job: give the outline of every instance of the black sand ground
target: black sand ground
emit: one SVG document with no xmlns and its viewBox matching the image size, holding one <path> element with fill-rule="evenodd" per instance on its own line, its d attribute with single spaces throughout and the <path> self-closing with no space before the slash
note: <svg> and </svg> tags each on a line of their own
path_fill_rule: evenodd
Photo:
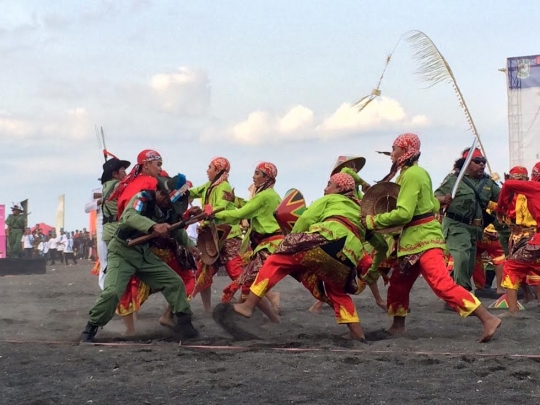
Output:
<svg viewBox="0 0 540 405">
<path fill-rule="evenodd" d="M 210 316 L 203 316 L 199 297 L 193 304 L 195 323 L 202 335 L 200 340 L 179 344 L 166 341 L 170 333 L 156 322 L 166 303 L 160 294 L 151 297 L 140 312 L 137 323 L 138 335 L 128 342 L 122 340 L 123 323 L 117 317 L 98 334 L 98 341 L 137 344 L 122 346 L 98 346 L 78 345 L 77 341 L 86 321 L 86 316 L 99 291 L 96 277 L 89 274 L 90 265 L 49 267 L 46 275 L 0 277 L 0 404 L 7 404 L 198 404 L 360 404 L 535 404 L 540 403 L 540 313 L 534 304 L 528 304 L 522 319 L 505 319 L 494 340 L 487 345 L 474 342 L 480 333 L 480 325 L 474 317 L 463 319 L 454 313 L 446 311 L 421 278 L 414 288 L 407 337 L 383 340 L 381 330 L 391 322 L 375 305 L 368 291 L 355 298 L 370 345 L 347 341 L 340 338 L 347 330 L 336 325 L 331 310 L 325 309 L 322 315 L 307 313 L 313 299 L 295 280 L 287 279 L 277 287 L 282 294 L 282 325 L 267 326 L 259 315 L 254 318 L 251 328 L 262 340 L 236 343 L 216 325 Z M 226 280 L 219 276 L 215 281 L 216 300 Z M 187 345 L 236 346 L 228 349 L 193 348 Z M 295 348 L 318 350 L 301 352 L 288 351 Z"/>
</svg>

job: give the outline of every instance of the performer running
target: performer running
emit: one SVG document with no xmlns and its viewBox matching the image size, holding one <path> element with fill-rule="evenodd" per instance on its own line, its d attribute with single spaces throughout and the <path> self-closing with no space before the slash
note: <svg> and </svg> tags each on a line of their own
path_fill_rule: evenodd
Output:
<svg viewBox="0 0 540 405">
<path fill-rule="evenodd" d="M 515 210 L 516 223 L 511 227 L 512 231 L 509 256 L 506 261 L 503 270 L 503 279 L 502 286 L 507 289 L 507 294 L 509 310 L 506 315 L 514 316 L 518 314 L 517 291 L 524 280 L 533 287 L 540 303 L 540 236 L 538 226 L 540 219 L 540 162 L 533 167 L 530 181 L 516 180 L 508 180 L 504 182 L 497 210 L 502 221 L 510 222 L 508 217 L 513 215 L 512 211 Z M 517 198 L 513 197 L 517 194 Z"/>
<path fill-rule="evenodd" d="M 241 231 L 238 225 L 233 225 L 223 245 L 221 246 L 219 258 L 213 265 L 206 265 L 199 261 L 196 277 L 196 285 L 193 296 L 200 292 L 205 312 L 211 312 L 211 287 L 213 278 L 220 266 L 224 266 L 231 280 L 235 280 L 242 272 L 243 262 L 239 253 L 242 244 Z M 201 198 L 203 207 L 209 205 L 214 209 L 223 208 L 230 210 L 235 208 L 233 203 L 224 199 L 224 192 L 230 192 L 231 188 L 228 180 L 230 168 L 230 163 L 225 157 L 215 157 L 210 163 L 207 170 L 208 182 L 200 186 L 196 187 L 190 189 L 190 199 Z M 203 223 L 199 229 L 199 232 L 205 224 Z"/>
<path fill-rule="evenodd" d="M 239 288 L 241 288 L 242 294 L 240 301 L 244 301 L 249 293 L 249 290 L 259 271 L 269 256 L 273 253 L 283 239 L 283 235 L 273 213 L 281 203 L 281 198 L 274 189 L 277 175 L 277 169 L 275 165 L 269 162 L 262 162 L 256 166 L 253 177 L 254 195 L 249 201 L 242 203 L 239 209 L 223 211 L 215 214 L 216 219 L 232 225 L 238 224 L 244 219 L 249 220 L 249 225 L 245 237 L 252 247 L 249 262 L 243 269 L 243 273 L 224 290 L 222 302 L 229 302 Z M 280 294 L 276 292 L 268 292 L 267 297 L 270 301 L 275 312 L 280 313 Z M 235 201 L 234 192 L 225 192 L 224 198 L 229 201 Z"/>
<path fill-rule="evenodd" d="M 317 200 L 303 213 L 294 226 L 292 232 L 286 236 L 273 255 L 268 258 L 259 272 L 244 303 L 238 304 L 220 304 L 214 311 L 215 320 L 233 335 L 237 329 L 233 316 L 235 312 L 245 317 L 251 317 L 255 308 L 269 290 L 285 277 L 291 275 L 301 282 L 317 299 L 332 304 L 338 324 L 346 324 L 349 329 L 348 337 L 366 341 L 353 300 L 348 294 L 356 292 L 356 268 L 363 255 L 362 243 L 363 231 L 359 219 L 360 202 L 354 194 L 355 184 L 352 176 L 342 173 L 332 175 L 325 190 L 325 196 Z M 280 318 L 276 316 L 273 321 L 278 323 Z"/>
<path fill-rule="evenodd" d="M 394 142 L 391 157 L 393 163 L 391 173 L 385 178 L 390 180 L 399 169 L 400 174 L 396 182 L 401 185 L 397 201 L 397 207 L 390 212 L 362 218 L 362 222 L 371 230 L 388 228 L 394 226 L 404 226 L 399 242 L 397 255 L 400 263 L 398 271 L 392 271 L 387 299 L 389 316 L 393 316 L 393 323 L 388 332 L 392 334 L 405 334 L 405 319 L 409 305 L 410 290 L 420 273 L 439 298 L 444 300 L 462 316 L 476 315 L 483 324 L 483 332 L 478 342 L 486 342 L 490 340 L 501 323 L 500 319 L 490 314 L 475 296 L 454 282 L 448 273 L 443 254 L 445 243 L 440 223 L 436 220 L 434 215 L 439 209 L 439 204 L 433 193 L 431 178 L 427 172 L 418 165 L 420 154 L 420 141 L 417 135 L 409 133 L 398 136 Z"/>
<path fill-rule="evenodd" d="M 124 293 L 131 278 L 134 274 L 152 289 L 161 291 L 172 308 L 177 318 L 177 323 L 173 329 L 182 338 L 191 338 L 199 335 L 191 323 L 192 313 L 187 299 L 184 284 L 179 276 L 172 271 L 166 264 L 152 253 L 148 243 L 128 248 L 127 240 L 140 235 L 153 232 L 165 235 L 169 232 L 170 225 L 166 223 L 157 223 L 149 216 L 155 214 L 148 208 L 156 202 L 157 178 L 161 170 L 162 158 L 155 150 L 144 150 L 137 156 L 137 163 L 129 174 L 120 184 L 110 198 L 118 198 L 118 212 L 120 223 L 116 234 L 108 245 L 108 266 L 104 289 L 97 302 L 90 311 L 90 318 L 82 335 L 82 342 L 92 342 L 99 327 L 106 325 L 112 318 L 121 297 Z"/>
</svg>

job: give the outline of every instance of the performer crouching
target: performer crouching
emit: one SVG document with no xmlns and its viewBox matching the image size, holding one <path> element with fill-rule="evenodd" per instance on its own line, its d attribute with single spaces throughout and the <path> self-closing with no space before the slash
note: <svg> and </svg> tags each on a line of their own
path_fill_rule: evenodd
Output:
<svg viewBox="0 0 540 405">
<path fill-rule="evenodd" d="M 500 319 L 489 313 L 476 297 L 462 287 L 457 285 L 449 275 L 443 254 L 445 243 L 440 223 L 435 219 L 434 213 L 439 210 L 439 203 L 433 194 L 432 182 L 428 172 L 418 165 L 420 154 L 420 140 L 416 134 L 402 134 L 394 142 L 391 157 L 393 164 L 391 174 L 400 170 L 400 174 L 396 182 L 401 185 L 396 208 L 389 212 L 372 216 L 368 215 L 362 218 L 362 222 L 371 230 L 388 228 L 394 226 L 404 226 L 400 237 L 397 254 L 399 261 L 399 268 L 392 272 L 387 298 L 388 314 L 393 317 L 393 323 L 388 332 L 395 334 L 405 333 L 405 319 L 409 306 L 409 295 L 412 287 L 420 273 L 437 296 L 445 301 L 462 316 L 474 315 L 479 318 L 483 325 L 483 332 L 478 342 L 486 342 L 490 340 L 501 323 Z"/>
<path fill-rule="evenodd" d="M 339 173 L 332 176 L 325 190 L 325 196 L 315 201 L 301 216 L 296 223 L 291 233 L 286 236 L 275 252 L 264 263 L 251 287 L 246 302 L 239 304 L 220 304 L 214 311 L 214 317 L 227 331 L 234 335 L 238 328 L 234 323 L 233 313 L 237 313 L 245 317 L 251 317 L 255 308 L 271 288 L 288 275 L 291 275 L 301 282 L 317 299 L 330 303 L 333 308 L 338 324 L 346 324 L 349 330 L 348 337 L 364 341 L 365 338 L 353 300 L 348 294 L 356 292 L 356 268 L 363 255 L 360 219 L 360 202 L 354 194 L 355 186 L 354 180 L 349 174 Z M 273 322 L 279 322 L 277 315 Z"/>
</svg>

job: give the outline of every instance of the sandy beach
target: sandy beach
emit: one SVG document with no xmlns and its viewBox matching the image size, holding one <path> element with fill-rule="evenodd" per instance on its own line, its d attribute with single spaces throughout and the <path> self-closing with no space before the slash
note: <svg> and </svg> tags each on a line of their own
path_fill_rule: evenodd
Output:
<svg viewBox="0 0 540 405">
<path fill-rule="evenodd" d="M 116 403 L 153 404 L 176 404 L 186 400 L 193 404 L 311 404 L 315 403 L 424 404 L 460 403 L 490 404 L 510 401 L 514 404 L 531 404 L 540 402 L 540 345 L 538 339 L 540 312 L 535 302 L 527 304 L 522 318 L 506 319 L 493 340 L 487 344 L 475 343 L 481 332 L 480 323 L 473 317 L 462 319 L 455 313 L 447 311 L 420 277 L 413 290 L 407 336 L 388 339 L 382 332 L 390 323 L 390 319 L 375 303 L 369 291 L 365 291 L 355 299 L 369 345 L 342 339 L 347 328 L 337 325 L 329 306 L 319 315 L 307 312 L 314 299 L 292 278 L 285 279 L 276 289 L 282 294 L 282 324 L 269 326 L 259 313 L 250 321 L 249 328 L 260 340 L 236 342 L 215 324 L 211 316 L 203 314 L 199 296 L 193 301 L 194 325 L 201 333 L 200 339 L 178 343 L 171 341 L 169 331 L 157 323 L 166 303 L 161 294 L 152 295 L 138 314 L 136 336 L 127 340 L 122 337 L 123 323 L 117 316 L 97 336 L 98 345 L 79 345 L 78 341 L 89 310 L 99 293 L 96 277 L 90 274 L 90 264 L 67 267 L 62 265 L 48 267 L 46 275 L 0 277 L 0 404 L 105 404 Z M 226 277 L 215 277 L 214 304 L 218 303 L 220 292 L 227 281 Z M 488 306 L 493 300 L 482 300 Z M 382 294 L 387 294 L 381 283 Z"/>
</svg>

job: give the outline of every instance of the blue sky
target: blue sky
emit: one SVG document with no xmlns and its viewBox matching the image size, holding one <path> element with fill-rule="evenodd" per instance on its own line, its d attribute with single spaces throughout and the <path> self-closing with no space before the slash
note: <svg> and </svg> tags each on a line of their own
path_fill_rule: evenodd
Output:
<svg viewBox="0 0 540 405">
<path fill-rule="evenodd" d="M 230 180 L 239 195 L 246 195 L 254 166 L 264 160 L 275 162 L 279 171 L 276 189 L 282 194 L 291 187 L 299 188 L 310 202 L 320 196 L 337 155 L 362 155 L 368 160 L 361 173 L 368 182 L 382 178 L 388 171 L 389 161 L 375 150 L 387 150 L 398 133 L 416 131 L 423 142 L 422 161 L 438 185 L 461 152 L 473 139 L 451 86 L 439 85 L 429 90 L 415 73 L 410 49 L 405 41 L 398 47 L 382 85 L 383 97 L 358 116 L 347 105 L 372 91 L 381 72 L 385 58 L 402 33 L 415 28 L 428 34 L 450 63 L 483 140 L 495 172 L 508 171 L 508 130 L 505 76 L 497 70 L 505 65 L 506 57 L 539 53 L 538 1 L 471 1 L 467 2 L 413 1 L 161 1 L 128 0 L 75 2 L 57 1 L 1 1 L 0 30 L 0 131 L 2 163 L 0 202 L 8 206 L 29 197 L 31 209 L 30 223 L 47 222 L 54 226 L 57 195 L 66 194 L 66 228 L 72 230 L 88 226 L 84 206 L 100 175 L 102 161 L 94 132 L 94 124 L 104 126 L 109 150 L 120 157 L 133 161 L 140 150 L 153 147 L 163 154 L 168 173 L 183 172 L 196 184 L 206 181 L 205 169 L 212 156 L 225 155 L 232 163 Z"/>
</svg>

